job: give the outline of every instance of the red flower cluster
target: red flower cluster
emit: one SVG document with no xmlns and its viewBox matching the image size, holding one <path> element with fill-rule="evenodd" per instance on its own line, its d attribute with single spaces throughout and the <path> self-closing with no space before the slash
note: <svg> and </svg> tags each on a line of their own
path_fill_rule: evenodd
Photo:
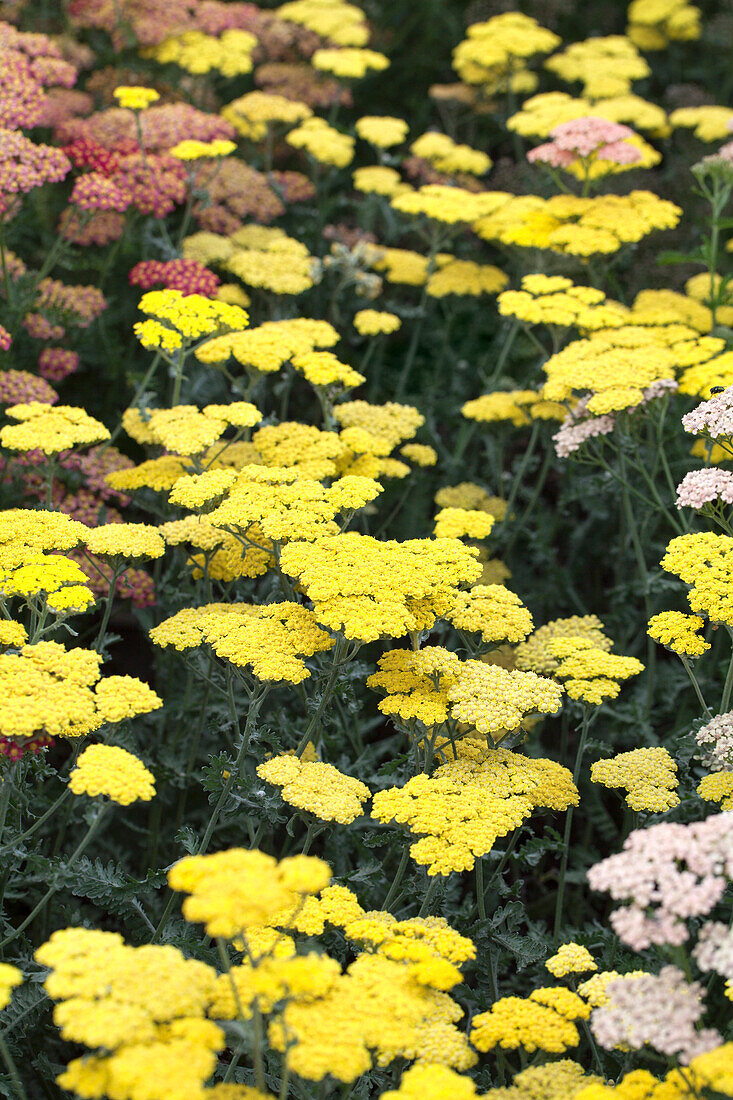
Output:
<svg viewBox="0 0 733 1100">
<path fill-rule="evenodd" d="M 184 295 L 197 294 L 205 296 L 213 296 L 220 283 L 218 276 L 199 261 L 192 259 L 176 259 L 169 261 L 146 260 L 136 264 L 131 270 L 128 277 L 130 284 L 146 290 L 161 285 L 166 288 L 181 291 Z"/>
</svg>

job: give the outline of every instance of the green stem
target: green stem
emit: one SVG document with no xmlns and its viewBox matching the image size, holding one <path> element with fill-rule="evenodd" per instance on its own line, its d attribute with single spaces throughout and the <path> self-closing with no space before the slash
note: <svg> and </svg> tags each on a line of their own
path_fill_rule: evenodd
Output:
<svg viewBox="0 0 733 1100">
<path fill-rule="evenodd" d="M 487 918 L 485 899 L 484 868 L 482 857 L 477 857 L 475 864 L 476 894 L 479 919 L 485 921 Z"/>
<path fill-rule="evenodd" d="M 0 1037 L 0 1054 L 7 1068 L 11 1079 L 13 1092 L 18 1100 L 26 1100 L 26 1092 L 16 1066 L 9 1049 L 1 1034 Z"/>
<path fill-rule="evenodd" d="M 432 879 L 424 897 L 421 907 L 418 914 L 419 918 L 427 915 L 430 905 L 430 903 L 437 888 L 439 876 L 435 875 Z"/>
<path fill-rule="evenodd" d="M 70 870 L 82 855 L 97 832 L 109 808 L 109 804 L 100 806 L 85 835 L 65 865 L 65 870 Z M 45 907 L 58 890 L 58 884 L 55 880 L 44 895 L 31 912 L 17 928 L 0 943 L 0 950 L 4 949 L 9 943 L 13 942 Z"/>
<path fill-rule="evenodd" d="M 387 910 L 396 896 L 408 865 L 410 852 L 409 847 L 406 843 L 403 849 L 401 859 L 397 871 L 387 894 L 381 906 L 381 910 Z"/>
<path fill-rule="evenodd" d="M 334 649 L 334 657 L 329 676 L 318 706 L 309 723 L 296 750 L 296 757 L 301 758 L 316 729 L 320 729 L 320 720 L 332 694 L 341 665 L 347 661 L 343 657 L 346 642 L 340 635 Z M 317 740 L 313 743 L 317 746 Z"/>
<path fill-rule="evenodd" d="M 117 582 L 124 571 L 124 567 L 120 569 L 116 567 L 113 569 L 108 592 L 105 604 L 105 609 L 102 620 L 96 639 L 92 648 L 97 652 L 101 654 L 103 647 L 104 639 L 112 610 Z"/>
<path fill-rule="evenodd" d="M 733 690 L 733 655 L 732 653 L 728 669 L 724 686 L 721 704 L 721 713 L 725 713 L 728 711 L 731 697 L 731 693 Z M 733 630 L 729 627 L 726 628 L 732 641 L 733 641 Z"/>
<path fill-rule="evenodd" d="M 709 716 L 712 713 L 705 700 L 696 677 L 692 669 L 690 661 L 686 656 L 680 655 L 681 661 L 691 682 L 704 714 Z"/>
<path fill-rule="evenodd" d="M 56 811 L 63 803 L 71 797 L 71 792 L 67 786 L 62 793 L 45 813 L 35 821 L 33 825 L 13 839 L 12 843 L 6 845 L 0 848 L 0 857 L 9 853 L 20 843 L 35 833 Z M 0 803 L 0 822 L 4 821 L 4 812 Z M 0 792 L 0 797 L 4 797 L 4 791 L 6 780 Z M 0 824 L 0 836 L 2 833 L 2 827 Z"/>
<path fill-rule="evenodd" d="M 553 937 L 554 943 L 558 942 L 562 920 L 565 889 L 574 807 L 570 806 L 567 811 L 563 840 L 562 856 L 555 911 Z M 580 735 L 573 774 L 573 782 L 577 788 L 592 713 L 590 707 L 586 705 L 584 709 Z"/>
</svg>

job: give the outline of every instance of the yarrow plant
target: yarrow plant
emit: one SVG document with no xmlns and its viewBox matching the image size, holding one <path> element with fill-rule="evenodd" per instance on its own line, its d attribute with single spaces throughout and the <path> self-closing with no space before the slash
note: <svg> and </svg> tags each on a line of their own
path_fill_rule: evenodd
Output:
<svg viewBox="0 0 733 1100">
<path fill-rule="evenodd" d="M 96 1100 L 704 1100 L 733 1095 L 733 471 L 732 108 L 726 4 L 662 0 L 566 5 L 533 0 L 498 13 L 457 4 L 291 0 L 269 4 L 195 0 L 7 0 L 0 27 L 0 1094 L 20 1100 L 63 1094 Z"/>
</svg>

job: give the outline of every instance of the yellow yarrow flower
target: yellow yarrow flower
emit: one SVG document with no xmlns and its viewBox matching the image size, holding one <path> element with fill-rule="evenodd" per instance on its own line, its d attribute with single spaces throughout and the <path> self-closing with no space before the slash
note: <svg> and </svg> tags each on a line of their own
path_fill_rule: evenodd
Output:
<svg viewBox="0 0 733 1100">
<path fill-rule="evenodd" d="M 160 98 L 159 93 L 153 89 L 139 86 L 119 86 L 112 91 L 115 98 L 116 98 L 120 107 L 137 111 L 141 111 L 145 109 Z"/>
<path fill-rule="evenodd" d="M 363 814 L 363 804 L 371 795 L 369 788 L 358 780 L 342 773 L 331 765 L 320 761 L 306 762 L 295 756 L 284 755 L 273 758 L 258 766 L 257 773 L 261 778 L 279 787 L 284 801 L 300 810 L 306 811 L 323 821 L 334 821 L 344 824 L 350 823 Z"/>
<path fill-rule="evenodd" d="M 623 788 L 627 793 L 625 801 L 633 810 L 660 813 L 678 806 L 681 802 L 676 792 L 679 783 L 676 763 L 664 747 L 638 748 L 621 754 L 611 759 L 597 761 L 591 768 L 591 781 L 610 788 Z"/>
<path fill-rule="evenodd" d="M 574 942 L 569 942 L 561 945 L 555 954 L 545 961 L 545 968 L 556 978 L 564 977 L 569 974 L 584 973 L 598 970 L 597 965 L 588 949 Z"/>
<path fill-rule="evenodd" d="M 360 335 L 372 335 L 392 333 L 400 329 L 402 323 L 399 317 L 393 313 L 385 311 L 379 311 L 372 309 L 364 309 L 357 312 L 354 317 L 354 327 Z"/>
<path fill-rule="evenodd" d="M 20 451 L 39 450 L 48 455 L 109 439 L 111 435 L 104 425 L 80 408 L 60 405 L 52 406 L 38 402 L 9 406 L 5 411 L 7 416 L 21 423 L 5 426 L 0 431 L 0 444 L 10 450 Z"/>
<path fill-rule="evenodd" d="M 391 116 L 363 116 L 357 120 L 355 127 L 357 135 L 378 148 L 389 148 L 404 141 L 409 130 L 408 124 L 405 120 Z"/>
<path fill-rule="evenodd" d="M 13 989 L 23 983 L 23 973 L 16 967 L 6 963 L 0 963 L 0 1009 L 6 1007 L 10 1002 Z"/>
<path fill-rule="evenodd" d="M 136 756 L 126 750 L 116 746 L 98 744 L 87 747 L 78 758 L 69 776 L 69 789 L 76 795 L 86 794 L 91 797 L 105 796 L 121 805 L 128 805 L 138 800 L 149 801 L 155 795 L 155 782 L 152 774 Z"/>
</svg>

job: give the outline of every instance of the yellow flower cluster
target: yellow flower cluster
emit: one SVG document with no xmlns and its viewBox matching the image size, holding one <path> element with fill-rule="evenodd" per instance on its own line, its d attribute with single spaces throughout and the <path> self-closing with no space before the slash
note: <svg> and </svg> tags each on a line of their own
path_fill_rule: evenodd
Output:
<svg viewBox="0 0 733 1100">
<path fill-rule="evenodd" d="M 26 628 L 20 623 L 13 620 L 3 619 L 0 623 L 0 648 L 4 649 L 11 648 L 18 649 L 27 641 L 28 635 Z"/>
<path fill-rule="evenodd" d="M 144 523 L 111 523 L 101 525 L 89 531 L 84 540 L 89 551 L 97 556 L 128 559 L 153 559 L 161 557 L 165 550 L 164 540 L 156 528 Z"/>
<path fill-rule="evenodd" d="M 607 652 L 612 648 L 612 641 L 605 635 L 601 621 L 596 615 L 587 615 L 556 619 L 536 629 L 528 639 L 518 645 L 515 651 L 516 668 L 526 671 L 532 671 L 544 675 L 555 675 L 561 660 L 550 651 L 550 644 L 554 639 L 571 637 L 584 638 L 594 646 Z"/>
<path fill-rule="evenodd" d="M 483 423 L 509 421 L 518 427 L 529 424 L 533 415 L 533 406 L 538 405 L 542 402 L 541 394 L 532 390 L 514 390 L 510 391 L 497 391 L 466 402 L 462 407 L 462 414 L 467 418 Z M 564 417 L 567 410 L 563 409 L 560 415 Z"/>
<path fill-rule="evenodd" d="M 661 107 L 633 94 L 626 94 L 603 99 L 593 102 L 589 99 L 574 97 L 565 92 L 555 91 L 536 95 L 524 101 L 520 110 L 507 120 L 507 128 L 524 136 L 547 138 L 556 125 L 584 117 L 595 116 L 619 123 L 626 123 L 657 138 L 667 137 L 671 132 L 666 113 Z"/>
<path fill-rule="evenodd" d="M 406 723 L 416 720 L 428 727 L 442 725 L 450 719 L 448 689 L 456 681 L 460 667 L 460 661 L 456 654 L 438 646 L 427 646 L 418 651 L 403 649 L 392 649 L 378 659 L 378 672 L 372 674 L 367 680 L 367 686 L 387 693 L 378 706 L 383 713 L 399 717 Z"/>
<path fill-rule="evenodd" d="M 199 294 L 184 294 L 180 291 L 167 288 L 148 292 L 139 301 L 139 310 L 155 320 L 137 323 L 133 328 L 145 348 L 160 348 L 171 351 L 207 336 L 217 334 L 223 330 L 235 330 L 245 328 L 249 320 L 247 312 L 241 307 L 212 299 Z"/>
<path fill-rule="evenodd" d="M 448 691 L 452 717 L 458 721 L 467 723 L 484 735 L 492 736 L 501 731 L 513 731 L 519 729 L 524 719 L 532 713 L 553 714 L 561 709 L 563 689 L 553 681 L 531 672 L 505 669 L 497 665 L 488 665 L 476 659 L 462 663 L 460 674 Z"/>
<path fill-rule="evenodd" d="M 0 654 L 0 723 L 5 737 L 26 738 L 40 735 L 74 737 L 93 732 L 107 722 L 115 722 L 160 708 L 163 701 L 146 684 L 129 676 L 112 676 L 100 681 L 101 657 L 97 653 L 83 649 L 66 650 L 60 643 L 46 641 L 23 646 L 19 653 Z"/>
<path fill-rule="evenodd" d="M 633 42 L 624 36 L 616 35 L 607 37 L 595 37 L 579 42 L 573 43 L 560 52 L 555 54 L 545 62 L 545 67 L 567 83 L 579 82 L 583 84 L 582 94 L 592 100 L 609 98 L 629 93 L 633 82 L 648 76 L 651 70 Z"/>
<path fill-rule="evenodd" d="M 212 339 L 196 350 L 196 358 L 206 364 L 224 363 L 231 357 L 247 367 L 248 371 L 264 374 L 277 371 L 296 354 L 304 354 L 319 348 L 327 348 L 336 344 L 339 338 L 338 332 L 327 322 L 302 318 L 295 318 L 288 320 L 265 323 L 255 328 Z"/>
<path fill-rule="evenodd" d="M 447 486 L 440 489 L 435 496 L 435 503 L 440 507 L 453 507 L 485 511 L 492 515 L 498 520 L 503 520 L 506 515 L 506 502 L 502 499 L 491 495 L 479 485 L 471 482 L 463 482 L 455 486 Z"/>
<path fill-rule="evenodd" d="M 235 848 L 213 854 L 183 857 L 168 873 L 170 888 L 188 895 L 183 902 L 183 914 L 188 921 L 204 924 L 209 935 L 233 939 L 252 926 L 267 925 L 276 912 L 297 908 L 305 898 L 322 890 L 330 882 L 330 868 L 321 859 L 300 855 L 279 861 L 258 850 Z"/>
<path fill-rule="evenodd" d="M 320 480 L 334 477 L 346 468 L 353 454 L 337 434 L 297 422 L 282 422 L 276 425 L 267 425 L 253 434 L 252 442 L 260 459 L 266 466 L 293 469 L 304 477 Z"/>
<path fill-rule="evenodd" d="M 155 102 L 160 98 L 159 93 L 153 89 L 139 86 L 119 86 L 113 90 L 113 94 L 120 107 L 137 111 L 144 110 Z"/>
<path fill-rule="evenodd" d="M 620 754 L 613 758 L 597 761 L 591 767 L 591 780 L 610 788 L 621 788 L 627 790 L 626 801 L 632 810 L 654 813 L 662 813 L 679 805 L 680 800 L 676 792 L 678 784 L 677 766 L 667 749 L 661 747 L 637 748 Z"/>
<path fill-rule="evenodd" d="M 95 597 L 88 585 L 88 579 L 78 563 L 62 555 L 29 553 L 23 556 L 20 564 L 11 564 L 7 567 L 0 566 L 0 597 L 4 601 L 15 596 L 27 603 L 33 603 L 35 597 L 40 597 L 48 610 L 59 615 L 85 611 L 95 603 Z M 11 561 L 17 556 L 12 552 Z"/>
<path fill-rule="evenodd" d="M 362 116 L 356 123 L 356 133 L 360 137 L 378 148 L 385 149 L 401 143 L 405 140 L 409 130 L 408 123 L 403 119 L 391 116 Z"/>
<path fill-rule="evenodd" d="M 214 989 L 217 972 L 201 961 L 186 958 L 173 945 L 129 947 L 118 933 L 79 928 L 58 930 L 36 951 L 36 961 L 51 970 L 44 983 L 47 994 L 55 1001 L 54 1020 L 66 1042 L 84 1045 L 95 1052 L 73 1059 L 56 1081 L 61 1088 L 85 1097 L 123 1096 L 142 1100 L 143 1096 L 158 1100 L 163 1092 L 150 1083 L 165 1079 L 167 1095 L 204 1098 L 203 1085 L 214 1071 L 218 1053 L 226 1044 L 220 1027 L 204 1017 Z"/>
<path fill-rule="evenodd" d="M 440 172 L 451 174 L 464 173 L 481 176 L 488 172 L 492 165 L 491 158 L 486 154 L 467 145 L 454 142 L 448 135 L 435 131 L 428 131 L 410 145 L 412 154 L 427 161 Z"/>
<path fill-rule="evenodd" d="M 293 148 L 304 149 L 318 162 L 340 168 L 347 167 L 353 159 L 354 153 L 355 139 L 349 135 L 342 133 L 329 125 L 324 119 L 317 117 L 310 117 L 288 133 L 286 140 Z"/>
<path fill-rule="evenodd" d="M 523 61 L 535 55 L 550 53 L 562 42 L 556 34 L 540 26 L 535 19 L 514 10 L 495 16 L 487 21 L 468 26 L 467 37 L 453 50 L 453 68 L 466 84 L 483 86 L 486 93 L 491 94 L 507 87 L 507 82 L 524 69 Z M 520 90 L 516 83 L 509 83 L 514 91 Z M 521 90 L 534 90 L 531 82 L 529 87 L 523 86 Z"/>
<path fill-rule="evenodd" d="M 235 143 L 227 140 L 217 139 L 207 142 L 194 139 L 184 139 L 169 150 L 169 155 L 183 161 L 193 161 L 203 159 L 219 158 L 229 156 L 236 148 Z M 229 302 L 236 305 L 249 304 L 240 302 Z M 226 298 L 218 297 L 219 301 L 226 301 Z"/>
<path fill-rule="evenodd" d="M 360 386 L 366 380 L 364 376 L 339 360 L 334 353 L 327 351 L 311 351 L 293 357 L 292 364 L 296 371 L 301 374 L 315 387 L 337 387 L 340 391 Z"/>
<path fill-rule="evenodd" d="M 653 639 L 680 656 L 697 658 L 710 649 L 710 644 L 700 634 L 705 622 L 700 616 L 674 611 L 666 611 L 652 617 L 649 621 L 647 633 Z"/>
<path fill-rule="evenodd" d="M 415 407 L 392 402 L 386 402 L 380 405 L 374 405 L 362 400 L 340 403 L 334 410 L 334 415 L 338 423 L 345 429 L 359 429 L 363 439 L 365 434 L 370 445 L 360 448 L 361 452 L 370 451 L 376 454 L 387 455 L 403 441 L 413 438 L 417 431 L 425 422 L 425 418 Z M 353 434 L 345 438 L 350 447 L 354 438 Z"/>
<path fill-rule="evenodd" d="M 670 117 L 670 124 L 676 128 L 692 129 L 696 138 L 707 143 L 718 141 L 728 138 L 730 134 L 729 124 L 733 118 L 733 108 L 721 106 L 704 105 L 696 107 L 683 107 L 673 111 Z"/>
<path fill-rule="evenodd" d="M 257 143 L 266 137 L 269 127 L 275 124 L 291 126 L 311 117 L 313 112 L 307 104 L 275 94 L 257 90 L 245 94 L 226 105 L 221 112 L 223 118 L 234 126 L 240 135 Z"/>
<path fill-rule="evenodd" d="M 301 475 L 298 468 L 270 467 L 247 465 L 239 472 L 226 497 L 207 517 L 212 525 L 225 528 L 235 534 L 245 533 L 256 523 L 267 539 L 281 543 L 293 539 L 310 540 L 338 533 L 338 527 L 334 521 L 337 515 L 355 511 L 377 497 L 382 490 L 378 482 L 370 478 L 353 475 L 347 475 L 334 481 L 328 488 L 319 481 Z"/>
<path fill-rule="evenodd" d="M 223 266 L 249 286 L 269 290 L 277 294 L 300 294 L 314 285 L 314 261 L 303 243 L 287 236 L 281 229 L 254 225 L 238 230 L 229 241 L 233 248 Z M 284 322 L 290 325 L 298 322 Z"/>
<path fill-rule="evenodd" d="M 733 810 L 733 771 L 727 770 L 713 772 L 703 777 L 697 787 L 697 792 L 703 800 L 719 803 L 722 811 Z"/>
<path fill-rule="evenodd" d="M 571 698 L 595 706 L 600 705 L 606 698 L 616 698 L 620 691 L 621 682 L 639 674 L 644 670 L 644 665 L 635 658 L 616 655 L 593 643 L 589 638 L 580 636 L 566 636 L 552 639 L 546 644 L 550 654 L 560 662 L 552 675 L 564 682 L 565 689 Z"/>
<path fill-rule="evenodd" d="M 171 646 L 181 653 L 208 643 L 219 657 L 241 668 L 250 668 L 253 676 L 262 681 L 299 683 L 311 675 L 303 659 L 332 648 L 334 641 L 318 624 L 314 613 L 296 603 L 283 602 L 260 605 L 239 603 L 186 608 L 165 620 L 150 631 L 151 641 L 164 648 Z"/>
<path fill-rule="evenodd" d="M 655 229 L 670 229 L 677 225 L 682 213 L 679 207 L 649 191 L 636 190 L 627 195 L 603 195 L 588 197 L 561 194 L 545 199 L 535 196 L 513 196 L 505 192 L 485 192 L 481 199 L 487 210 L 473 225 L 480 238 L 508 245 L 548 249 L 563 254 L 585 257 L 616 252 L 626 244 L 638 242 Z"/>
<path fill-rule="evenodd" d="M 464 1034 L 456 1026 L 464 1011 L 447 993 L 419 981 L 413 967 L 376 954 L 361 954 L 323 997 L 289 1002 L 278 1019 L 270 1023 L 269 1036 L 273 1048 L 284 1052 L 290 1070 L 307 1080 L 323 1080 L 327 1075 L 347 1084 L 369 1070 L 375 1061 L 378 1066 L 387 1066 L 398 1058 L 414 1059 L 420 1064 L 437 1064 L 464 1070 L 474 1064 L 476 1058 Z"/>
<path fill-rule="evenodd" d="M 110 438 L 110 434 L 105 426 L 78 407 L 60 405 L 52 406 L 39 402 L 12 405 L 5 410 L 7 416 L 20 423 L 7 425 L 0 430 L 0 445 L 12 451 L 26 451 L 39 450 L 47 455 L 54 454 L 80 446 L 101 442 Z"/>
<path fill-rule="evenodd" d="M 16 967 L 6 963 L 0 963 L 0 1009 L 5 1008 L 10 1002 L 12 995 L 12 989 L 23 983 L 23 973 Z"/>
<path fill-rule="evenodd" d="M 400 449 L 400 454 L 405 458 L 421 467 L 430 467 L 436 465 L 438 458 L 437 451 L 428 445 L 414 443 L 412 444 L 407 444 Z"/>
<path fill-rule="evenodd" d="M 473 868 L 475 861 L 490 851 L 498 838 L 517 828 L 539 807 L 561 811 L 578 804 L 579 796 L 569 771 L 552 760 L 530 758 L 504 749 L 488 749 L 483 741 L 464 738 L 456 744 L 457 758 L 438 767 L 432 775 L 421 774 L 411 779 L 402 787 L 377 792 L 373 798 L 372 816 L 378 820 L 405 825 L 420 838 L 411 845 L 410 852 L 416 862 L 427 867 L 429 876 L 444 875 Z"/>
<path fill-rule="evenodd" d="M 631 0 L 628 10 L 628 23 L 627 33 L 632 42 L 645 51 L 653 51 L 665 49 L 671 41 L 688 41 L 700 38 L 700 9 L 684 0 Z"/>
<path fill-rule="evenodd" d="M 509 281 L 508 275 L 499 268 L 490 264 L 481 264 L 471 261 L 445 258 L 428 277 L 426 287 L 428 295 L 438 298 L 455 295 L 479 297 L 484 294 L 496 294 L 504 288 Z"/>
<path fill-rule="evenodd" d="M 416 216 L 423 216 L 447 224 L 455 224 L 475 222 L 491 209 L 494 193 L 475 192 L 459 187 L 442 184 L 425 184 L 416 190 L 397 195 L 391 202 L 392 207 L 400 212 Z"/>
<path fill-rule="evenodd" d="M 382 1093 L 379 1100 L 478 1100 L 475 1082 L 470 1078 L 459 1074 L 447 1067 L 438 1065 L 417 1065 L 403 1073 L 399 1087 Z"/>
<path fill-rule="evenodd" d="M 370 335 L 387 334 L 397 331 L 401 326 L 401 319 L 393 313 L 385 311 L 379 311 L 372 309 L 365 309 L 357 312 L 354 317 L 354 327 L 360 335 Z"/>
<path fill-rule="evenodd" d="M 95 744 L 86 748 L 78 758 L 69 778 L 69 789 L 76 795 L 86 794 L 91 797 L 106 796 L 112 801 L 122 805 L 128 805 L 138 800 L 149 801 L 155 794 L 155 778 L 138 757 L 120 747 L 100 744 Z"/>
<path fill-rule="evenodd" d="M 233 469 L 226 468 L 208 470 L 201 474 L 185 475 L 176 481 L 169 495 L 169 502 L 188 508 L 199 508 L 221 498 L 229 490 L 236 480 L 237 476 Z"/>
<path fill-rule="evenodd" d="M 626 1074 L 614 1085 L 590 1084 L 575 1093 L 574 1100 L 629 1100 L 693 1100 L 709 1091 L 709 1095 L 729 1096 L 731 1091 L 731 1073 L 733 1069 L 733 1043 L 725 1043 L 691 1059 L 684 1069 L 672 1069 L 660 1080 L 648 1071 L 641 1069 L 633 1070 Z"/>
<path fill-rule="evenodd" d="M 444 507 L 437 513 L 434 523 L 434 534 L 440 538 L 462 538 L 483 539 L 488 537 L 494 525 L 495 517 L 483 511 L 451 507 Z"/>
<path fill-rule="evenodd" d="M 711 532 L 684 534 L 671 540 L 661 563 L 663 570 L 680 578 L 689 588 L 687 599 L 692 612 L 699 616 L 705 616 L 712 622 L 733 626 L 733 573 L 729 564 L 733 558 L 733 538 Z"/>
<path fill-rule="evenodd" d="M 311 64 L 316 70 L 328 72 L 340 78 L 349 79 L 357 79 L 362 78 L 370 72 L 380 72 L 389 67 L 389 61 L 386 56 L 378 52 L 368 49 L 356 47 L 343 47 L 339 48 L 318 48 L 311 57 Z"/>
<path fill-rule="evenodd" d="M 508 290 L 499 295 L 497 302 L 499 312 L 506 316 L 514 316 L 529 324 L 541 324 L 569 327 L 573 326 L 585 331 L 618 327 L 628 320 L 628 311 L 618 303 L 608 302 L 603 292 L 595 288 L 575 285 L 567 277 L 533 274 L 522 277 L 522 289 L 518 291 Z"/>
<path fill-rule="evenodd" d="M 365 194 L 374 194 L 389 197 L 411 191 L 410 185 L 403 183 L 400 174 L 396 169 L 383 165 L 375 165 L 356 168 L 352 174 L 354 189 Z"/>
<path fill-rule="evenodd" d="M 190 73 L 197 75 L 215 71 L 229 78 L 247 74 L 253 70 L 252 54 L 258 43 L 257 37 L 247 31 L 235 28 L 224 30 L 219 38 L 197 30 L 188 31 L 165 39 L 158 44 L 143 51 L 143 56 L 153 59 L 163 64 L 173 63 Z"/>
<path fill-rule="evenodd" d="M 297 579 L 312 602 L 317 620 L 333 630 L 342 631 L 346 637 L 364 642 L 374 641 L 383 636 L 400 637 L 410 632 L 430 628 L 450 602 L 456 589 L 475 580 L 481 571 L 473 550 L 456 539 L 417 539 L 400 543 L 392 540 L 381 542 L 370 536 L 349 532 L 310 543 L 290 543 L 282 549 L 280 566 L 284 573 Z"/>
<path fill-rule="evenodd" d="M 474 586 L 467 592 L 456 593 L 453 605 L 445 616 L 460 632 L 480 634 L 482 641 L 494 645 L 523 642 L 532 631 L 533 623 L 532 616 L 518 596 L 503 585 L 493 584 L 487 585 L 479 584 Z"/>
<path fill-rule="evenodd" d="M 363 814 L 363 804 L 370 796 L 369 788 L 357 779 L 342 773 L 332 765 L 319 761 L 306 762 L 290 755 L 280 755 L 257 766 L 257 774 L 263 779 L 281 788 L 281 794 L 284 801 L 297 808 L 311 813 L 321 820 L 348 824 Z"/>
<path fill-rule="evenodd" d="M 546 969 L 556 978 L 564 977 L 569 974 L 584 973 L 598 970 L 597 965 L 588 949 L 574 942 L 563 943 L 554 955 L 545 962 Z"/>
<path fill-rule="evenodd" d="M 361 8 L 344 0 L 290 0 L 277 8 L 277 17 L 304 26 L 321 37 L 329 40 L 340 46 L 364 46 L 368 40 L 369 31 L 364 12 Z"/>
<path fill-rule="evenodd" d="M 590 1015 L 590 1007 L 576 994 L 561 986 L 536 989 L 526 998 L 511 996 L 502 998 L 494 1002 L 490 1010 L 474 1017 L 472 1022 L 471 1041 L 478 1050 L 486 1052 L 498 1046 L 510 1050 L 521 1048 L 530 1054 L 537 1050 L 558 1054 L 578 1045 L 580 1036 L 574 1020 L 587 1020 Z"/>
</svg>

